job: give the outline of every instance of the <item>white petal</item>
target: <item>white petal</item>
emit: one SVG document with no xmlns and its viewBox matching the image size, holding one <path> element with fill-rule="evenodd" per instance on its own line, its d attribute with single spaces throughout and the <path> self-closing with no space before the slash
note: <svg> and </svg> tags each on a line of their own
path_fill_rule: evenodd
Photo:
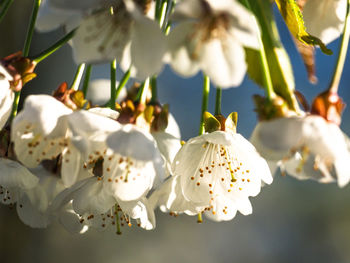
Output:
<svg viewBox="0 0 350 263">
<path fill-rule="evenodd" d="M 166 212 L 185 213 L 189 215 L 194 215 L 199 213 L 202 209 L 200 208 L 198 209 L 195 204 L 185 199 L 182 193 L 181 185 L 179 179 L 181 178 L 178 176 L 174 176 L 165 181 L 161 187 L 153 192 L 149 199 L 149 201 L 152 207 L 160 206 L 161 211 Z"/>
<path fill-rule="evenodd" d="M 240 85 L 244 77 L 246 71 L 245 54 L 243 48 L 238 41 L 231 37 L 227 37 L 224 42 L 217 39 L 213 39 L 203 43 L 202 50 L 201 48 L 200 63 L 201 67 L 206 74 L 210 77 L 211 81 L 217 85 L 223 88 L 227 88 L 232 86 L 236 86 Z"/>
<path fill-rule="evenodd" d="M 181 147 L 180 139 L 175 137 L 168 133 L 164 132 L 154 132 L 152 134 L 157 143 L 157 146 L 161 154 L 164 159 L 167 170 L 167 171 L 170 175 L 171 172 L 171 164 L 174 160 L 175 156 Z"/>
<path fill-rule="evenodd" d="M 163 57 L 166 51 L 165 36 L 161 31 L 158 24 L 156 22 L 144 17 L 141 17 L 135 21 L 133 25 L 131 47 L 131 56 L 132 62 L 136 69 L 136 77 L 142 80 L 149 76 L 160 72 L 163 66 Z"/>
<path fill-rule="evenodd" d="M 202 2 L 198 0 L 189 0 L 185 1 L 182 1 L 176 5 L 176 6 L 175 10 L 171 18 L 172 21 L 180 21 L 186 19 L 197 19 L 201 17 L 204 13 L 205 11 L 204 9 L 205 5 L 203 6 Z"/>
<path fill-rule="evenodd" d="M 243 199 L 236 202 L 237 208 L 237 209 L 240 213 L 244 215 L 248 215 L 252 213 L 252 207 L 250 202 L 248 198 L 244 199 Z"/>
<path fill-rule="evenodd" d="M 64 211 L 59 214 L 59 222 L 64 226 L 66 230 L 73 234 L 77 234 L 77 233 L 81 234 L 85 233 L 88 229 L 88 227 L 80 222 L 80 219 L 78 215 L 72 210 L 66 210 L 68 211 Z"/>
<path fill-rule="evenodd" d="M 38 186 L 34 191 L 29 192 L 23 195 L 17 202 L 17 211 L 18 215 L 22 222 L 29 226 L 33 228 L 46 228 L 49 223 L 49 216 L 45 212 L 48 206 L 48 201 L 44 191 Z"/>
<path fill-rule="evenodd" d="M 253 132 L 252 136 L 250 140 L 262 156 L 269 160 L 273 160 L 277 161 L 288 155 L 290 150 L 302 141 L 302 132 L 301 127 L 302 123 L 299 121 L 299 117 L 293 117 L 289 118 L 280 118 L 270 121 L 263 121 L 258 123 Z"/>
<path fill-rule="evenodd" d="M 4 187 L 9 188 L 17 187 L 23 189 L 30 189 L 34 187 L 38 184 L 39 180 L 39 178 L 32 174 L 28 169 L 17 162 L 8 159 L 2 158 L 0 158 L 0 168 L 1 172 L 0 177 L 0 185 Z"/>
<path fill-rule="evenodd" d="M 65 124 L 60 122 L 59 118 L 67 115 L 73 112 L 63 104 L 51 96 L 45 95 L 31 95 L 26 98 L 23 111 L 20 112 L 14 120 L 13 125 L 14 130 L 16 130 L 16 126 L 25 120 L 29 120 L 28 122 L 35 125 L 34 129 L 34 133 L 42 134 L 43 136 L 52 135 L 52 133 L 56 133 L 65 134 Z"/>
<path fill-rule="evenodd" d="M 81 154 L 74 146 L 69 144 L 69 145 L 62 153 L 62 158 L 61 175 L 65 186 L 68 187 L 72 186 L 77 180 L 78 177 L 80 173 L 80 171 L 83 167 L 83 163 L 81 159 Z"/>
<path fill-rule="evenodd" d="M 2 74 L 1 70 L 0 71 L 0 129 L 2 129 L 6 123 L 11 113 L 13 101 L 14 99 L 14 93 L 10 88 L 9 80 L 3 75 Z M 5 68 L 4 70 L 3 74 L 8 74 L 7 72 L 5 73 Z M 2 78 L 1 80 L 1 76 L 4 76 L 3 80 Z M 0 65 L 0 70 L 1 68 L 1 66 Z"/>
<path fill-rule="evenodd" d="M 106 190 L 110 194 L 114 196 L 119 200 L 124 201 L 131 201 L 136 200 L 147 194 L 150 189 L 152 188 L 154 180 L 156 176 L 156 171 L 151 160 L 146 162 L 125 157 L 118 155 L 114 155 L 105 159 L 103 164 L 104 172 L 103 170 L 104 178 L 104 186 Z"/>
<path fill-rule="evenodd" d="M 130 27 L 131 19 L 125 16 L 126 11 L 122 10 L 113 15 L 108 11 L 99 12 L 84 19 L 73 38 L 73 45 L 74 57 L 77 63 L 90 62 L 111 61 L 116 58 L 121 58 L 125 47 L 130 40 Z"/>
<path fill-rule="evenodd" d="M 104 213 L 113 206 L 116 202 L 116 200 L 104 190 L 103 182 L 95 177 L 86 179 L 86 184 L 76 190 L 74 194 L 73 201 L 73 205 L 74 211 L 81 215 L 86 214 L 99 214 Z"/>
<path fill-rule="evenodd" d="M 346 12 L 346 0 L 325 0 L 321 1 L 315 0 L 308 0 L 305 5 L 303 9 L 303 16 L 305 23 L 306 29 L 309 33 L 318 37 L 326 44 L 331 42 L 340 36 L 343 30 Z"/>
<path fill-rule="evenodd" d="M 211 204 L 212 206 L 210 211 L 206 211 L 205 214 L 209 219 L 219 222 L 220 221 L 227 221 L 232 220 L 235 216 L 237 212 L 237 207 L 235 202 L 222 196 L 219 196 L 214 198 L 214 200 Z"/>
<path fill-rule="evenodd" d="M 189 77 L 195 74 L 199 71 L 199 63 L 192 57 L 190 53 L 189 46 L 195 45 L 187 42 L 192 41 L 191 37 L 195 29 L 196 23 L 192 22 L 183 22 L 176 26 L 171 32 L 168 37 L 168 48 L 169 46 L 168 55 L 171 66 L 177 73 L 185 77 Z"/>
<path fill-rule="evenodd" d="M 42 1 L 39 11 L 35 26 L 38 31 L 42 32 L 46 32 L 54 30 L 58 28 L 63 25 L 73 29 L 73 28 L 77 27 L 82 17 L 82 11 L 67 9 L 58 8 L 50 4 L 48 0 L 44 0 L 46 1 Z"/>
<path fill-rule="evenodd" d="M 107 144 L 114 152 L 118 153 L 123 156 L 130 157 L 140 160 L 146 161 L 151 160 L 157 156 L 157 151 L 154 140 L 150 134 L 145 132 L 132 124 L 125 125 L 119 130 L 109 135 L 107 139 Z"/>
<path fill-rule="evenodd" d="M 141 227 L 147 230 L 151 230 L 155 228 L 156 224 L 155 221 L 155 217 L 153 209 L 150 206 L 147 199 L 143 198 L 135 202 L 119 202 L 119 204 L 122 210 L 133 219 L 138 219 L 140 222 L 140 227 Z"/>
</svg>

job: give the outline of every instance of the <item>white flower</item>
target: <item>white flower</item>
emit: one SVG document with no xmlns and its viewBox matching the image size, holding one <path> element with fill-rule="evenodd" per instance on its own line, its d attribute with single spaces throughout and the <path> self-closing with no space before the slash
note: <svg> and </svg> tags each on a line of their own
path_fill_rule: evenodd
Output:
<svg viewBox="0 0 350 263">
<path fill-rule="evenodd" d="M 57 219 L 64 222 L 68 225 L 71 232 L 82 232 L 82 227 L 79 223 L 79 219 L 77 215 L 72 213 L 68 206 L 61 207 L 60 210 L 53 211 L 49 208 L 55 196 L 65 188 L 61 179 L 56 175 L 52 174 L 41 166 L 30 171 L 19 163 L 8 159 L 0 158 L 0 170 L 2 171 L 0 175 L 0 194 L 1 202 L 8 205 L 16 205 L 18 215 L 22 222 L 31 227 L 36 228 L 46 228 L 53 220 Z"/>
<path fill-rule="evenodd" d="M 338 126 L 333 123 L 328 122 L 322 117 L 315 115 L 308 115 L 301 117 L 296 116 L 287 118 L 280 118 L 269 121 L 263 121 L 258 124 L 253 132 L 251 140 L 262 156 L 268 160 L 272 167 L 273 172 L 279 166 L 289 174 L 299 179 L 313 179 L 324 183 L 328 183 L 337 180 L 339 186 L 343 187 L 350 181 L 350 152 L 347 143 L 347 139 Z"/>
<path fill-rule="evenodd" d="M 11 88 L 10 90 L 10 85 L 9 81 L 13 80 L 12 76 L 8 73 L 6 69 L 0 64 L 0 129 L 2 129 L 6 123 L 11 113 L 13 101 L 14 101 L 14 93 Z"/>
<path fill-rule="evenodd" d="M 19 161 L 30 168 L 35 168 L 44 160 L 54 160 L 59 157 L 61 165 L 60 171 L 64 184 L 68 187 L 72 185 L 78 180 L 86 177 L 86 171 L 83 170 L 84 162 L 93 161 L 99 158 L 99 151 L 103 152 L 106 147 L 104 141 L 106 137 L 104 133 L 117 130 L 120 126 L 117 122 L 101 115 L 109 115 L 115 117 L 119 116 L 116 112 L 105 109 L 93 109 L 96 113 L 84 111 L 78 111 L 74 112 L 56 99 L 47 95 L 31 95 L 26 99 L 23 110 L 17 115 L 12 124 L 11 139 L 14 143 L 14 150 Z M 90 161 L 88 158 L 92 153 L 93 156 Z"/>
<path fill-rule="evenodd" d="M 117 1 L 113 8 L 113 12 L 109 9 L 87 16 L 82 22 L 73 39 L 74 55 L 77 63 L 88 62 L 110 61 L 117 58 L 120 65 L 125 72 L 133 65 L 131 74 L 141 79 L 145 78 L 160 71 L 163 65 L 162 61 L 165 51 L 165 37 L 162 33 L 157 23 L 143 15 L 136 4 L 130 0 L 125 0 L 121 1 Z"/>
<path fill-rule="evenodd" d="M 223 88 L 227 88 L 233 86 L 238 86 L 242 81 L 246 71 L 245 54 L 244 47 L 258 48 L 258 26 L 253 16 L 236 0 L 190 0 L 180 2 L 176 7 L 173 18 L 178 24 L 169 35 L 169 57 L 167 57 L 173 69 L 178 73 L 186 77 L 194 75 L 200 70 L 207 74 L 213 82 Z"/>
<path fill-rule="evenodd" d="M 330 43 L 341 35 L 344 27 L 345 15 L 346 17 L 347 1 L 345 0 L 307 0 L 303 8 L 303 16 L 306 28 L 309 33 L 318 37 L 326 44 Z"/>
<path fill-rule="evenodd" d="M 80 215 L 80 222 L 82 226 L 86 226 L 101 230 L 107 229 L 111 226 L 122 225 L 127 224 L 131 226 L 131 219 L 136 219 L 139 226 L 148 230 L 153 229 L 155 225 L 155 219 L 153 210 L 149 208 L 147 199 L 143 198 L 131 201 L 119 201 L 106 191 L 104 182 L 100 179 L 92 177 L 79 182 L 74 185 L 70 188 L 62 192 L 56 199 L 53 204 L 53 209 L 57 210 L 61 207 L 71 202 L 74 211 Z"/>
<path fill-rule="evenodd" d="M 74 182 L 82 164 L 80 158 L 80 154 L 71 143 L 68 137 L 69 134 L 67 120 L 67 116 L 73 112 L 62 103 L 50 96 L 46 95 L 32 95 L 27 97 L 24 105 L 24 109 L 17 115 L 12 124 L 11 135 L 11 139 L 14 143 L 14 150 L 19 161 L 29 168 L 35 168 L 44 160 L 55 160 L 60 153 L 62 158 L 62 175 L 64 181 L 67 187 Z"/>
<path fill-rule="evenodd" d="M 261 180 L 269 184 L 273 181 L 268 167 L 264 159 L 260 157 L 253 146 L 245 139 L 241 135 L 230 132 L 216 131 L 211 133 L 202 135 L 191 139 L 183 146 L 176 156 L 173 165 L 173 170 L 174 176 L 163 185 L 161 189 L 155 192 L 151 198 L 151 204 L 156 203 L 161 206 L 162 210 L 168 210 L 174 212 L 184 212 L 190 215 L 203 212 L 211 219 L 216 221 L 231 220 L 235 215 L 237 210 L 246 215 L 252 212 L 249 196 L 255 196 L 260 192 L 261 184 Z"/>
<path fill-rule="evenodd" d="M 92 153 L 88 158 L 96 165 L 101 165 L 99 175 L 78 182 L 69 189 L 63 192 L 57 199 L 54 205 L 55 209 L 72 201 L 72 205 L 75 212 L 81 215 L 81 224 L 95 228 L 104 229 L 111 225 L 126 223 L 131 224 L 130 219 L 136 219 L 141 227 L 152 230 L 155 226 L 154 210 L 150 208 L 146 197 L 155 184 L 163 179 L 163 163 L 152 136 L 129 124 L 108 132 L 94 132 L 89 134 L 96 134 L 91 137 L 86 137 L 86 141 L 75 141 L 74 143 L 83 152 L 93 152 L 85 149 L 98 149 L 98 153 Z M 74 120 L 82 120 L 82 123 L 88 121 L 84 115 L 87 112 L 77 112 Z M 101 123 L 91 122 L 91 126 L 79 132 L 97 130 L 97 124 L 101 125 Z M 79 137 L 75 130 L 73 136 Z M 118 222 L 122 216 L 122 222 Z"/>
</svg>

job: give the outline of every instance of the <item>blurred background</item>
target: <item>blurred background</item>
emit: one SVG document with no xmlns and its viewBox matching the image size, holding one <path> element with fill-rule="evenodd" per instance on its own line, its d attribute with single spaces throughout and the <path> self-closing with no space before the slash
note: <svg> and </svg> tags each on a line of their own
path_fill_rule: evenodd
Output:
<svg viewBox="0 0 350 263">
<path fill-rule="evenodd" d="M 83 235 L 72 235 L 58 224 L 53 224 L 47 229 L 32 229 L 24 225 L 18 218 L 15 211 L 5 206 L 0 206 L 0 262 L 47 262 L 51 263 L 66 262 L 144 262 L 236 262 L 264 262 L 268 263 L 295 262 L 332 262 L 343 263 L 350 262 L 350 185 L 340 190 L 335 184 L 325 185 L 307 181 L 298 181 L 292 178 L 277 175 L 272 185 L 264 188 L 259 196 L 251 199 L 254 211 L 250 216 L 237 215 L 231 222 L 215 223 L 204 219 L 203 224 L 196 224 L 196 217 L 180 216 L 175 218 L 157 211 L 157 228 L 152 231 L 146 231 L 136 227 L 124 228 L 121 236 L 116 235 L 114 231 L 102 232 L 91 230 Z M 171 111 L 179 124 L 184 141 L 198 134 L 198 130 L 202 89 L 202 78 L 200 74 L 190 79 L 183 79 L 175 75 L 169 67 L 165 67 L 159 78 L 159 96 L 162 103 L 169 103 Z M 67 45 L 38 65 L 36 71 L 39 76 L 24 88 L 23 94 L 51 93 L 63 81 L 71 83 L 77 66 L 72 59 L 71 48 Z M 327 56 L 318 51 L 316 55 L 318 85 L 312 85 L 308 83 L 304 66 L 279 15 L 276 13 L 283 41 L 292 61 L 297 87 L 311 103 L 312 98 L 328 86 L 337 55 Z M 0 58 L 22 49 L 33 1 L 25 0 L 16 0 L 0 26 Z M 238 131 L 248 139 L 257 121 L 251 96 L 263 93 L 259 88 L 246 78 L 240 87 L 223 91 L 223 115 L 236 110 L 239 114 Z M 49 33 L 42 34 L 34 33 L 30 55 L 36 55 L 64 35 L 62 29 Z M 340 86 L 340 94 L 346 103 L 350 101 L 350 67 L 347 61 Z M 93 78 L 109 78 L 109 65 L 100 65 L 93 68 Z M 345 109 L 343 116 L 342 130 L 350 136 L 349 108 Z M 214 112 L 214 100 L 215 90 L 211 91 L 209 109 Z M 339 40 L 328 46 L 337 54 Z"/>
</svg>

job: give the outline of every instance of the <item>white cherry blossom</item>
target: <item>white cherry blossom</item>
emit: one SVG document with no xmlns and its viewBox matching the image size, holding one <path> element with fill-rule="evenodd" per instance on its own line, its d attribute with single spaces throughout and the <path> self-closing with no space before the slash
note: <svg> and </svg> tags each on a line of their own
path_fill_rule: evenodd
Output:
<svg viewBox="0 0 350 263">
<path fill-rule="evenodd" d="M 128 124 L 123 126 L 118 130 L 109 132 L 106 141 L 108 148 L 98 154 L 102 172 L 98 175 L 78 182 L 59 196 L 55 202 L 54 207 L 58 207 L 71 201 L 74 211 L 81 215 L 81 224 L 95 228 L 104 229 L 109 226 L 121 223 L 131 224 L 130 219 L 136 219 L 139 225 L 146 229 L 153 229 L 155 225 L 154 213 L 152 208 L 150 208 L 146 197 L 156 182 L 162 180 L 163 176 L 163 163 L 159 154 L 152 136 L 132 125 Z M 97 145 L 96 137 L 88 140 L 88 142 L 93 142 L 92 146 Z M 84 143 L 80 143 L 80 149 L 87 148 Z M 92 128 L 88 126 L 87 131 Z M 121 216 L 123 222 L 119 221 Z"/>
<path fill-rule="evenodd" d="M 35 168 L 44 160 L 54 160 L 59 157 L 61 163 L 60 172 L 65 185 L 68 187 L 74 184 L 76 181 L 85 177 L 84 164 L 90 161 L 93 163 L 105 149 L 104 142 L 105 138 L 104 134 L 108 131 L 116 131 L 120 126 L 117 122 L 105 116 L 106 115 L 116 118 L 118 114 L 117 112 L 100 108 L 92 110 L 91 112 L 80 110 L 74 112 L 56 99 L 47 95 L 31 95 L 26 99 L 23 111 L 18 114 L 14 120 L 11 132 L 11 138 L 14 143 L 14 149 L 19 161 L 30 168 Z M 89 159 L 87 156 L 94 155 Z"/>
<path fill-rule="evenodd" d="M 343 31 L 346 13 L 347 5 L 347 0 L 306 0 L 303 9 L 303 16 L 306 28 L 309 33 L 318 37 L 326 44 L 330 43 L 341 35 Z"/>
<path fill-rule="evenodd" d="M 233 86 L 238 86 L 242 81 L 246 71 L 245 54 L 244 47 L 258 48 L 258 26 L 252 14 L 248 11 L 236 0 L 190 0 L 180 2 L 176 7 L 172 19 L 178 23 L 168 36 L 169 47 L 167 58 L 173 69 L 182 76 L 189 77 L 201 70 L 210 77 L 211 81 L 223 88 L 227 88 Z"/>
<path fill-rule="evenodd" d="M 75 180 L 82 165 L 81 161 L 80 154 L 72 144 L 69 138 L 69 134 L 67 116 L 73 112 L 62 103 L 50 96 L 46 95 L 31 95 L 26 99 L 23 110 L 17 115 L 12 124 L 11 135 L 11 139 L 14 143 L 14 150 L 19 161 L 29 168 L 35 168 L 44 160 L 55 160 L 61 153 L 62 165 L 62 175 L 66 186 L 71 185 Z"/>
<path fill-rule="evenodd" d="M 327 121 L 322 117 L 315 115 L 308 115 L 304 116 L 295 116 L 287 118 L 279 118 L 269 121 L 263 121 L 258 124 L 253 132 L 251 140 L 262 156 L 268 160 L 272 168 L 272 173 L 278 167 L 289 174 L 301 180 L 308 179 L 316 180 L 323 183 L 327 183 L 337 181 L 340 187 L 344 187 L 350 181 L 350 169 L 349 165 L 350 159 L 350 152 L 346 142 L 348 140 L 337 125 Z"/>
<path fill-rule="evenodd" d="M 239 134 L 221 131 L 216 131 L 211 133 L 202 135 L 191 139 L 182 147 L 176 156 L 172 166 L 174 175 L 158 190 L 151 196 L 151 203 L 160 205 L 162 210 L 166 210 L 178 213 L 183 212 L 192 215 L 203 211 L 209 218 L 215 221 L 231 220 L 239 210 L 244 215 L 250 214 L 252 210 L 249 198 L 251 196 L 256 196 L 260 191 L 262 181 L 269 184 L 273 181 L 268 167 L 265 160 L 260 156 L 252 145 Z"/>
<path fill-rule="evenodd" d="M 165 37 L 156 22 L 143 15 L 137 4 L 130 0 L 117 1 L 113 7 L 113 11 L 109 8 L 103 11 L 95 13 L 84 18 L 73 39 L 74 58 L 78 63 L 89 62 L 111 61 L 116 58 L 125 72 L 132 66 L 131 74 L 141 79 L 145 78 L 160 71 L 163 65 L 162 61 L 165 51 Z"/>
<path fill-rule="evenodd" d="M 54 211 L 50 209 L 51 204 L 58 193 L 65 189 L 63 182 L 58 176 L 49 172 L 41 166 L 37 168 L 29 170 L 17 162 L 9 159 L 1 158 L 0 163 L 1 174 L 0 175 L 0 192 L 1 202 L 8 205 L 16 206 L 17 213 L 22 222 L 31 227 L 36 228 L 45 228 L 56 219 L 63 222 L 65 226 L 68 225 L 71 232 L 81 232 L 82 228 L 77 215 L 72 213 L 68 205 L 64 206 L 60 210 Z"/>
<path fill-rule="evenodd" d="M 125 224 L 131 226 L 131 219 L 135 219 L 140 227 L 149 230 L 155 228 L 155 219 L 153 210 L 149 207 L 147 199 L 143 198 L 137 200 L 124 202 L 118 200 L 107 192 L 104 186 L 104 181 L 100 178 L 96 178 L 92 177 L 79 182 L 74 185 L 70 188 L 62 192 L 56 199 L 53 205 L 53 209 L 57 210 L 61 207 L 71 202 L 74 211 L 80 215 L 80 225 L 89 227 L 100 230 L 111 229 L 111 225 L 115 230 L 117 225 L 122 226 Z"/>
</svg>

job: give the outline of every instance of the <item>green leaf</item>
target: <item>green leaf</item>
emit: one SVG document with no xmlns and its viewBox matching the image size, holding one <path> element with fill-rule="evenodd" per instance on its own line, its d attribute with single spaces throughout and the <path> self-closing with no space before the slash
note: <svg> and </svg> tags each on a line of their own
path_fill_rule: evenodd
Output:
<svg viewBox="0 0 350 263">
<path fill-rule="evenodd" d="M 203 116 L 204 122 L 204 127 L 206 132 L 210 133 L 221 129 L 221 125 L 219 121 L 219 120 L 216 119 L 212 114 L 208 112 L 204 112 Z"/>
<path fill-rule="evenodd" d="M 298 108 L 297 102 L 294 95 L 295 85 L 293 72 L 289 58 L 289 57 L 280 40 L 273 13 L 272 5 L 270 1 L 262 0 L 248 0 L 252 11 L 254 14 L 260 26 L 260 30 L 262 35 L 262 39 L 272 80 L 274 91 L 280 96 L 285 99 L 291 109 L 297 110 Z M 245 48 L 246 54 L 246 61 L 249 69 L 247 69 L 249 77 L 259 85 L 263 87 L 263 73 L 261 69 L 262 67 L 259 57 L 259 52 L 256 50 Z"/>
<path fill-rule="evenodd" d="M 303 17 L 299 7 L 295 1 L 296 0 L 275 0 L 276 3 L 292 35 L 297 39 L 303 43 L 315 46 L 315 45 L 319 46 L 323 53 L 328 55 L 332 55 L 334 53 L 329 49 L 328 49 L 324 43 L 318 38 L 307 33 L 304 23 Z"/>
</svg>

